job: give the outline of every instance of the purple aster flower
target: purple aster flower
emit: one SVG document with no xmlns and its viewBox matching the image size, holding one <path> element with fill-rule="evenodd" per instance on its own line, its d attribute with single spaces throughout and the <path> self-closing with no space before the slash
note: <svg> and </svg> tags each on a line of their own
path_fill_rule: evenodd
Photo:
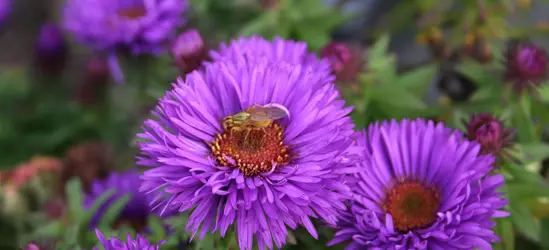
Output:
<svg viewBox="0 0 549 250">
<path fill-rule="evenodd" d="M 97 51 L 112 53 L 109 60 L 112 76 L 118 83 L 123 82 L 123 76 L 114 53 L 118 51 L 127 52 L 133 55 L 155 55 L 167 49 L 169 40 L 175 36 L 177 28 L 186 23 L 183 14 L 187 7 L 186 0 L 68 0 L 65 6 L 63 21 L 65 29 L 72 33 L 78 41 Z"/>
<path fill-rule="evenodd" d="M 65 66 L 67 59 L 68 52 L 66 42 L 62 32 L 56 24 L 52 23 L 47 23 L 42 26 L 35 44 L 35 61 L 37 65 L 44 73 L 53 74 L 58 74 Z"/>
<path fill-rule="evenodd" d="M 276 37 L 271 41 L 259 36 L 252 36 L 250 37 L 245 37 L 234 40 L 227 44 L 222 43 L 218 51 L 211 51 L 210 55 L 213 60 L 218 60 L 223 57 L 238 58 L 245 56 L 255 58 L 266 58 L 271 61 L 282 62 L 287 62 L 293 64 L 300 64 L 314 69 L 315 71 L 329 74 L 331 71 L 331 66 L 328 60 L 324 59 L 320 59 L 313 53 L 308 52 L 306 43 L 302 42 L 287 40 L 277 37 Z"/>
<path fill-rule="evenodd" d="M 156 202 L 152 205 L 166 210 L 191 211 L 187 230 L 202 237 L 209 231 L 213 233 L 219 231 L 223 237 L 234 223 L 240 249 L 252 249 L 255 237 L 259 249 L 273 248 L 273 241 L 279 249 L 286 241 L 288 228 L 294 229 L 301 224 L 316 238 L 317 233 L 310 218 L 317 217 L 330 224 L 335 224 L 338 212 L 345 207 L 342 201 L 350 196 L 350 190 L 345 181 L 345 175 L 354 171 L 355 152 L 352 143 L 353 125 L 348 115 L 353 108 L 345 108 L 329 72 L 316 72 L 311 66 L 248 57 L 215 61 L 205 65 L 203 70 L 191 72 L 185 80 L 180 79 L 162 99 L 153 113 L 159 119 L 145 121 L 144 133 L 137 135 L 147 141 L 139 144 L 143 157 L 139 158 L 138 164 L 151 167 L 142 177 L 144 181 L 141 190 L 149 192 L 163 191 L 167 202 Z M 275 119 L 282 112 L 288 115 L 280 119 Z"/>
<path fill-rule="evenodd" d="M 174 58 L 177 65 L 182 72 L 186 74 L 198 68 L 202 63 L 208 56 L 207 50 L 205 46 L 204 42 L 199 32 L 195 29 L 191 29 L 180 34 L 175 40 L 172 46 L 172 54 Z"/>
<path fill-rule="evenodd" d="M 494 159 L 493 155 L 478 155 L 481 147 L 478 143 L 465 140 L 461 134 L 434 122 L 418 119 L 378 123 L 371 125 L 366 132 L 359 134 L 358 144 L 364 148 L 364 160 L 360 165 L 362 170 L 357 176 L 358 182 L 354 190 L 354 198 L 347 212 L 343 214 L 338 226 L 339 230 L 329 245 L 350 241 L 347 250 L 364 249 L 492 249 L 490 243 L 500 240 L 491 229 L 496 224 L 491 218 L 506 217 L 508 213 L 500 210 L 508 203 L 497 189 L 504 185 L 504 175 L 489 175 L 493 167 Z"/>
<path fill-rule="evenodd" d="M 108 51 L 121 48 L 126 49 L 134 55 L 147 54 L 155 54 L 164 50 L 167 41 L 175 35 L 176 28 L 184 24 L 183 13 L 187 9 L 186 1 L 182 0 L 68 0 L 64 9 L 64 27 L 74 35 L 76 39 L 95 50 Z"/>
<path fill-rule="evenodd" d="M 522 91 L 522 90 L 537 86 L 543 82 L 547 77 L 547 55 L 544 49 L 531 43 L 520 43 L 516 42 L 509 45 L 506 55 L 506 66 L 505 79 L 513 83 L 516 91 Z"/>
<path fill-rule="evenodd" d="M 114 226 L 117 226 L 124 223 L 130 224 L 136 231 L 140 231 L 145 228 L 148 216 L 151 214 L 149 207 L 149 201 L 148 196 L 138 191 L 142 181 L 139 178 L 140 173 L 136 170 L 130 170 L 123 173 L 112 172 L 105 180 L 97 180 L 92 183 L 91 190 L 86 196 L 84 202 L 85 208 L 89 209 L 99 197 L 109 190 L 114 189 L 116 193 L 108 199 L 104 203 L 93 216 L 90 223 L 90 228 L 96 228 L 106 210 L 117 200 L 126 195 L 131 195 L 130 199 L 121 212 Z"/>
<path fill-rule="evenodd" d="M 162 241 L 155 245 L 151 244 L 147 239 L 137 234 L 134 241 L 129 233 L 125 242 L 114 237 L 109 238 L 111 239 L 106 239 L 104 235 L 100 231 L 99 229 L 95 229 L 97 237 L 101 245 L 106 250 L 158 250 L 163 243 L 166 241 Z M 99 250 L 99 248 L 94 248 L 94 250 Z"/>
</svg>

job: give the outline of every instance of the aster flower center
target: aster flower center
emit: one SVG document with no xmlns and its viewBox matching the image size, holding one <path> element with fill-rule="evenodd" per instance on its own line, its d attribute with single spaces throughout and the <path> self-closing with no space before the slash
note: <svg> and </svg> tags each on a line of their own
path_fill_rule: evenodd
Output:
<svg viewBox="0 0 549 250">
<path fill-rule="evenodd" d="M 117 12 L 118 16 L 123 17 L 130 19 L 136 19 L 142 17 L 146 15 L 146 9 L 143 7 L 135 7 L 131 8 L 126 8 L 119 11 Z"/>
<path fill-rule="evenodd" d="M 391 215 L 396 229 L 400 231 L 407 231 L 415 229 L 425 228 L 435 221 L 440 204 L 439 196 L 435 189 L 425 187 L 425 186 L 415 182 L 405 182 L 398 185 L 389 191 L 384 206 L 385 211 Z"/>
<path fill-rule="evenodd" d="M 287 164 L 290 160 L 288 148 L 283 142 L 284 128 L 274 122 L 265 127 L 259 128 L 249 128 L 237 130 L 232 128 L 226 128 L 223 134 L 219 134 L 210 147 L 219 165 L 239 168 L 240 172 L 247 176 L 253 176 L 270 171 L 276 167 Z"/>
</svg>

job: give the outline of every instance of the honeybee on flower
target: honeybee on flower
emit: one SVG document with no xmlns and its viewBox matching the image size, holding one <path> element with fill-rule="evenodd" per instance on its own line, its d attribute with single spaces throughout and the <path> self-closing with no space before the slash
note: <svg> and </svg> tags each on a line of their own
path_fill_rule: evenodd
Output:
<svg viewBox="0 0 549 250">
<path fill-rule="evenodd" d="M 264 131 L 266 127 L 268 127 L 275 121 L 283 118 L 287 116 L 290 117 L 290 112 L 282 105 L 274 103 L 268 103 L 270 104 L 262 105 L 256 104 L 240 112 L 230 116 L 225 117 L 223 122 L 223 126 L 226 131 L 247 131 L 247 136 L 252 131 L 262 130 Z"/>
</svg>

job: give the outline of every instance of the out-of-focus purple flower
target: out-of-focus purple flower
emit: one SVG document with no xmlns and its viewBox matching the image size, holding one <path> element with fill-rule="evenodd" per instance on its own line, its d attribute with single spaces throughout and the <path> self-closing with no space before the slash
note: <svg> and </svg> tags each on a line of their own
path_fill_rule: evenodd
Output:
<svg viewBox="0 0 549 250">
<path fill-rule="evenodd" d="M 112 189 L 115 189 L 115 194 L 108 199 L 99 208 L 93 216 L 90 222 L 90 228 L 94 228 L 96 227 L 106 211 L 115 201 L 126 195 L 131 195 L 130 199 L 121 212 L 114 226 L 124 223 L 128 223 L 138 232 L 145 229 L 148 216 L 151 214 L 148 203 L 148 196 L 138 191 L 141 183 L 138 170 L 128 170 L 128 171 L 121 173 L 112 172 L 105 180 L 97 180 L 92 183 L 91 190 L 85 197 L 84 203 L 84 207 L 88 209 L 94 204 L 94 202 L 106 192 Z"/>
<path fill-rule="evenodd" d="M 511 43 L 507 49 L 506 58 L 506 71 L 505 76 L 506 80 L 514 84 L 515 91 L 520 91 L 538 86 L 547 78 L 547 55 L 544 49 L 532 43 L 520 43 Z"/>
<path fill-rule="evenodd" d="M 46 240 L 40 240 L 38 241 L 32 242 L 26 245 L 23 249 L 24 250 L 53 250 L 57 249 L 54 242 Z"/>
<path fill-rule="evenodd" d="M 77 100 L 81 103 L 85 105 L 89 105 L 98 103 L 101 101 L 107 86 L 110 74 L 109 69 L 108 63 L 106 58 L 101 56 L 93 56 L 88 62 L 82 83 L 77 91 Z"/>
<path fill-rule="evenodd" d="M 514 129 L 506 128 L 501 120 L 487 113 L 481 113 L 479 114 L 472 115 L 470 121 L 464 124 L 467 126 L 467 136 L 470 140 L 477 141 L 481 146 L 481 154 L 492 154 L 497 157 L 501 156 L 505 157 L 509 156 L 506 150 L 512 146 L 512 140 L 515 133 Z"/>
<path fill-rule="evenodd" d="M 158 120 L 147 120 L 143 127 L 144 133 L 137 135 L 147 141 L 139 144 L 142 155 L 137 164 L 152 167 L 142 175 L 143 183 L 141 189 L 146 192 L 164 191 L 165 201 L 152 204 L 165 210 L 191 211 L 187 229 L 201 239 L 208 232 L 220 232 L 223 237 L 234 223 L 240 249 L 252 249 L 255 239 L 260 249 L 277 247 L 281 248 L 286 242 L 288 228 L 305 227 L 314 238 L 318 236 L 311 219 L 317 217 L 330 224 L 335 224 L 350 192 L 344 175 L 355 172 L 354 160 L 357 156 L 351 138 L 354 126 L 348 115 L 352 109 L 344 107 L 345 102 L 341 100 L 328 67 L 324 67 L 325 71 L 319 71 L 319 62 L 316 58 L 316 66 L 302 63 L 308 55 L 304 46 L 278 40 L 275 47 L 268 42 L 265 47 L 238 47 L 251 53 L 247 56 L 221 57 L 219 53 L 214 53 L 218 58 L 215 62 L 204 64 L 204 70 L 191 72 L 185 79 L 179 79 L 172 89 L 162 98 L 154 113 Z M 247 123 L 246 115 L 260 111 L 265 107 L 277 107 L 288 115 L 281 119 L 268 119 L 266 123 L 243 127 L 238 126 L 240 121 Z M 295 64 L 273 59 L 292 55 L 284 50 L 285 46 L 302 53 L 293 58 Z M 252 54 L 263 52 L 269 55 L 262 58 L 255 58 Z M 221 53 L 236 53 L 237 48 L 225 49 Z M 245 44 L 249 40 L 238 40 Z"/>
<path fill-rule="evenodd" d="M 12 11 L 12 0 L 0 0 L 0 30 L 4 25 L 4 24 L 10 15 Z"/>
<path fill-rule="evenodd" d="M 38 245 L 33 243 L 29 243 L 24 249 L 25 250 L 43 250 L 43 248 L 42 248 Z"/>
<path fill-rule="evenodd" d="M 65 67 L 68 55 L 67 45 L 63 34 L 59 27 L 53 23 L 46 23 L 41 27 L 35 46 L 35 61 L 38 68 L 44 73 L 56 75 L 60 73 Z"/>
<path fill-rule="evenodd" d="M 186 0 L 158 0 L 154 1 L 148 0 L 68 0 L 63 11 L 63 23 L 65 28 L 74 35 L 77 40 L 95 50 L 104 51 L 111 51 L 119 49 L 128 50 L 132 55 L 155 54 L 164 51 L 168 40 L 175 36 L 176 28 L 184 24 L 183 14 L 187 7 Z"/>
<path fill-rule="evenodd" d="M 491 249 L 491 243 L 500 240 L 491 229 L 495 226 L 494 218 L 509 216 L 508 213 L 500 210 L 508 203 L 498 189 L 504 185 L 504 175 L 489 175 L 494 167 L 494 157 L 490 155 L 478 155 L 481 147 L 477 142 L 466 140 L 461 134 L 434 122 L 418 119 L 377 123 L 370 126 L 367 131 L 359 134 L 358 145 L 364 148 L 364 160 L 359 165 L 362 171 L 357 174 L 358 183 L 353 187 L 354 197 L 347 212 L 343 213 L 334 238 L 328 245 L 348 242 L 346 250 L 374 249 Z"/>
<path fill-rule="evenodd" d="M 177 28 L 186 23 L 183 15 L 187 8 L 187 0 L 181 0 L 68 0 L 63 11 L 63 23 L 66 30 L 73 34 L 77 41 L 86 45 L 97 52 L 106 52 L 111 54 L 108 60 L 112 78 L 118 83 L 124 83 L 124 76 L 117 59 L 116 52 L 128 53 L 132 55 L 156 55 L 168 49 L 169 41 L 175 37 Z"/>
<path fill-rule="evenodd" d="M 338 80 L 344 81 L 348 81 L 353 80 L 360 71 L 362 66 L 362 53 L 358 47 L 352 47 L 342 42 L 337 42 L 333 41 L 326 45 L 321 51 L 321 56 L 330 62 L 332 68 L 332 72 L 336 75 Z"/>
<path fill-rule="evenodd" d="M 307 49 L 307 44 L 303 42 L 282 39 L 281 37 L 276 37 L 271 41 L 259 36 L 253 36 L 249 37 L 243 37 L 232 41 L 228 44 L 222 43 L 218 50 L 211 51 L 210 55 L 213 60 L 219 60 L 222 58 L 241 58 L 246 57 L 248 61 L 253 58 L 264 59 L 275 62 L 286 62 L 292 64 L 297 64 L 309 67 L 316 72 L 326 74 L 331 74 L 331 67 L 329 61 L 324 59 L 319 59 L 314 53 L 310 53 Z"/>
<path fill-rule="evenodd" d="M 104 235 L 100 231 L 99 229 L 95 229 L 96 235 L 102 247 L 106 250 L 158 250 L 163 243 L 166 241 L 162 241 L 155 245 L 150 243 L 147 239 L 137 234 L 134 241 L 129 233 L 125 242 L 112 236 L 110 239 L 106 239 Z M 94 248 L 94 250 L 99 250 L 99 248 Z"/>
<path fill-rule="evenodd" d="M 182 72 L 186 74 L 191 72 L 196 69 L 199 68 L 202 63 L 208 56 L 207 49 L 201 36 L 199 32 L 195 29 L 191 29 L 180 34 L 174 41 L 172 48 L 172 54 L 177 65 Z"/>
</svg>

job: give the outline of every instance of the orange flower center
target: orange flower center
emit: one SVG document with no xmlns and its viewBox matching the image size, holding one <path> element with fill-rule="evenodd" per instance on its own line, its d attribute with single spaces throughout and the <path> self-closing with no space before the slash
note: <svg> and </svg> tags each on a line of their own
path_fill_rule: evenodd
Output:
<svg viewBox="0 0 549 250">
<path fill-rule="evenodd" d="M 414 182 L 405 182 L 400 184 L 399 184 L 388 192 L 386 200 L 384 204 L 384 208 L 387 213 L 391 214 L 396 229 L 400 231 L 406 231 L 428 227 L 431 224 L 436 220 L 436 215 L 440 206 L 440 200 L 437 190 L 425 187 L 424 185 Z"/>
<path fill-rule="evenodd" d="M 219 165 L 239 168 L 240 172 L 247 176 L 253 176 L 270 171 L 274 168 L 289 163 L 290 159 L 288 148 L 283 142 L 284 129 L 276 123 L 272 123 L 264 128 L 250 128 L 239 130 L 235 130 L 229 129 L 222 134 L 218 135 L 216 139 L 210 145 L 212 152 Z"/>
<path fill-rule="evenodd" d="M 129 8 L 118 11 L 118 16 L 123 17 L 130 19 L 136 19 L 142 17 L 146 15 L 146 9 L 142 7 L 135 7 L 133 8 Z"/>
</svg>

